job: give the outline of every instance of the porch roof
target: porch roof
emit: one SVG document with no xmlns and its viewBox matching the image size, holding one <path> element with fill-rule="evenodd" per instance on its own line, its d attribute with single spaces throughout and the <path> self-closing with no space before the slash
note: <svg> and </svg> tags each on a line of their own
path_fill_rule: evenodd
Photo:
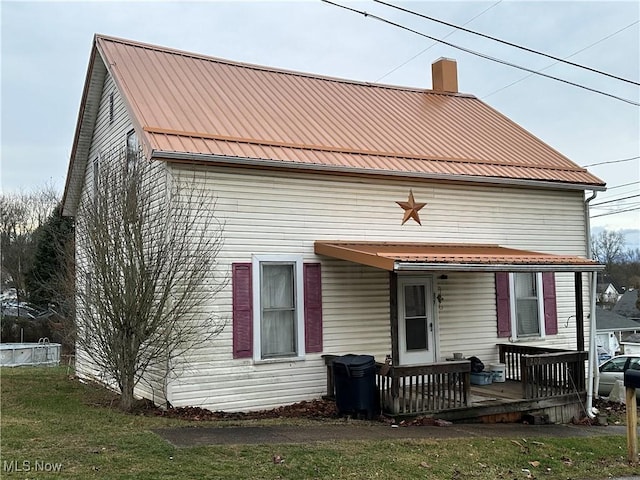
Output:
<svg viewBox="0 0 640 480">
<path fill-rule="evenodd" d="M 605 266 L 584 257 L 568 255 L 559 255 L 514 249 L 497 245 L 479 244 L 448 244 L 403 242 L 319 241 L 315 241 L 314 253 L 391 271 L 486 271 L 490 272 L 503 271 L 556 271 L 580 272 L 602 270 Z"/>
</svg>

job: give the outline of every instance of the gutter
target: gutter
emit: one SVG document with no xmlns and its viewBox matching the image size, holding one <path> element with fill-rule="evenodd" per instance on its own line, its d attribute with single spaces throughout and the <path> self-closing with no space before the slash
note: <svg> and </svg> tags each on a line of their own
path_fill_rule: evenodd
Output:
<svg viewBox="0 0 640 480">
<path fill-rule="evenodd" d="M 593 407 L 594 391 L 597 387 L 599 382 L 599 371 L 597 367 L 596 328 L 596 304 L 597 282 L 597 272 L 593 271 L 591 277 L 590 300 L 590 325 L 587 380 L 587 395 L 586 414 L 591 419 L 595 418 L 596 414 Z M 590 235 L 590 227 L 589 204 L 597 196 L 597 192 L 593 190 L 593 194 L 585 200 L 585 224 L 587 244 L 587 258 L 591 258 L 592 254 Z"/>
<path fill-rule="evenodd" d="M 394 271 L 423 271 L 427 270 L 434 271 L 480 272 L 533 272 L 568 272 L 601 271 L 604 267 L 600 265 L 570 264 L 527 264 L 517 265 L 508 263 L 504 264 L 473 264 L 475 263 L 463 264 L 433 263 L 423 262 L 400 262 L 396 261 L 394 265 Z"/>
</svg>

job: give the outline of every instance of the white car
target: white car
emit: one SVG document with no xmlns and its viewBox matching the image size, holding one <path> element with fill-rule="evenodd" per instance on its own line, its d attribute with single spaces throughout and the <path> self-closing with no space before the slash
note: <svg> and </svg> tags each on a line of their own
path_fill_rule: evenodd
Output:
<svg viewBox="0 0 640 480">
<path fill-rule="evenodd" d="M 628 369 L 640 370 L 640 354 L 634 354 L 632 355 L 622 355 L 614 357 L 601 364 L 599 368 L 600 376 L 598 394 L 602 396 L 608 396 L 610 393 L 617 380 L 624 381 L 624 372 Z M 637 389 L 636 396 L 640 391 L 640 389 Z"/>
</svg>

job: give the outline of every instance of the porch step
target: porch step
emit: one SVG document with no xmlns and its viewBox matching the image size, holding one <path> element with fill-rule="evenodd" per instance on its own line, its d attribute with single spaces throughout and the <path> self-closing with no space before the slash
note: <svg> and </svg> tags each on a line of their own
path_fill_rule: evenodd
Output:
<svg viewBox="0 0 640 480">
<path fill-rule="evenodd" d="M 545 418 L 547 423 L 570 423 L 573 417 L 580 417 L 583 409 L 584 396 L 566 395 L 557 397 L 533 400 L 506 400 L 502 399 L 494 401 L 482 402 L 467 408 L 437 412 L 433 414 L 435 417 L 454 422 L 493 423 L 507 423 L 520 422 L 528 415 L 530 424 L 535 424 Z"/>
<path fill-rule="evenodd" d="M 523 414 L 522 419 L 523 423 L 534 425 L 542 425 L 549 424 L 549 414 L 542 414 L 538 413 L 536 414 Z"/>
</svg>

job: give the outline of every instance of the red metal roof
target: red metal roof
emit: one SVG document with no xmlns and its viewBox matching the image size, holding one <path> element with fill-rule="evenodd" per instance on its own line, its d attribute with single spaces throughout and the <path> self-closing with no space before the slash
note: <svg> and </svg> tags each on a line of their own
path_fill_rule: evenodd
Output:
<svg viewBox="0 0 640 480">
<path fill-rule="evenodd" d="M 314 253 L 392 271 L 397 270 L 409 270 L 415 267 L 444 270 L 515 271 L 519 270 L 582 271 L 602 270 L 603 266 L 592 260 L 574 255 L 559 255 L 521 250 L 494 245 L 454 244 L 441 244 L 406 242 L 365 242 L 343 241 L 315 241 Z"/>
<path fill-rule="evenodd" d="M 241 163 L 246 159 L 255 159 L 257 165 L 317 168 L 358 173 L 376 173 L 465 180 L 477 177 L 494 179 L 549 182 L 586 187 L 602 187 L 604 183 L 472 95 L 446 93 L 349 81 L 238 63 L 110 37 L 96 36 L 96 47 L 125 97 L 144 145 L 156 157 L 176 157 L 211 160 L 216 158 Z"/>
</svg>

